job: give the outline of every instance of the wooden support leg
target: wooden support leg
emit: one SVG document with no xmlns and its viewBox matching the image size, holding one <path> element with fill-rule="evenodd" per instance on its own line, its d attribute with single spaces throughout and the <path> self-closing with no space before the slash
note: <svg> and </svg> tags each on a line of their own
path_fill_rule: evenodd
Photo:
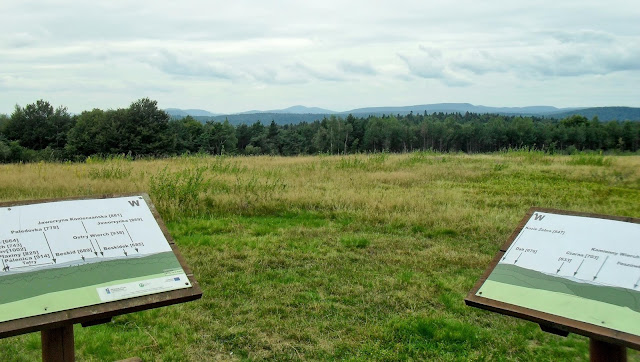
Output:
<svg viewBox="0 0 640 362">
<path fill-rule="evenodd" d="M 43 362 L 73 362 L 75 359 L 73 325 L 69 325 L 58 328 L 55 328 L 41 331 L 42 353 Z"/>
<path fill-rule="evenodd" d="M 605 342 L 590 338 L 590 362 L 599 362 L 603 361 L 614 362 L 627 362 L 627 351 L 626 347 Z"/>
</svg>

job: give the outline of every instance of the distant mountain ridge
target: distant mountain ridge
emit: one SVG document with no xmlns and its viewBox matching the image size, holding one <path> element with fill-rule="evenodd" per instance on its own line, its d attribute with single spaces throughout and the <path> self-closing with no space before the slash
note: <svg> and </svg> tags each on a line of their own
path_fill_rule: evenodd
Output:
<svg viewBox="0 0 640 362">
<path fill-rule="evenodd" d="M 640 108 L 626 107 L 594 107 L 590 108 L 586 108 L 577 110 L 561 111 L 548 114 L 549 117 L 557 118 L 561 119 L 577 114 L 585 117 L 591 119 L 596 116 L 602 121 L 620 120 L 621 121 L 627 120 L 636 121 L 640 121 Z"/>
<path fill-rule="evenodd" d="M 428 113 L 440 112 L 447 113 L 463 113 L 467 112 L 474 113 L 520 114 L 541 114 L 562 111 L 562 109 L 550 106 L 507 107 L 496 107 L 478 106 L 467 103 L 441 103 L 434 104 L 394 107 L 378 107 L 362 108 L 340 113 L 363 114 L 378 114 L 382 113 L 387 114 L 407 114 L 411 112 L 416 113 L 422 113 L 426 111 Z"/>
<path fill-rule="evenodd" d="M 175 108 L 168 108 L 164 110 L 170 115 L 173 116 L 178 116 L 185 117 L 189 115 L 193 117 L 197 116 L 198 117 L 212 117 L 222 115 L 219 113 L 213 113 L 205 110 L 197 109 L 184 109 L 186 110 Z"/>
<path fill-rule="evenodd" d="M 197 109 L 185 110 L 174 108 L 165 109 L 172 117 L 180 118 L 189 115 L 203 122 L 209 120 L 222 121 L 227 120 L 233 124 L 250 124 L 259 121 L 267 124 L 273 120 L 280 124 L 293 124 L 303 122 L 311 122 L 335 115 L 344 117 L 350 114 L 359 117 L 376 116 L 396 114 L 405 115 L 411 113 L 417 114 L 428 113 L 463 113 L 494 114 L 532 116 L 561 119 L 576 114 L 581 115 L 590 119 L 596 116 L 602 121 L 621 120 L 627 120 L 640 121 L 640 108 L 628 107 L 595 107 L 573 108 L 560 108 L 549 106 L 501 107 L 491 107 L 466 103 L 440 103 L 423 105 L 388 107 L 375 107 L 359 108 L 347 111 L 339 112 L 321 108 L 298 105 L 283 109 L 266 111 L 256 110 L 232 114 L 221 114 Z"/>
<path fill-rule="evenodd" d="M 238 114 L 257 114 L 264 113 L 287 114 L 335 114 L 340 112 L 334 111 L 317 107 L 307 107 L 300 105 L 290 107 L 283 109 L 277 110 L 259 111 L 257 110 L 242 112 Z"/>
</svg>

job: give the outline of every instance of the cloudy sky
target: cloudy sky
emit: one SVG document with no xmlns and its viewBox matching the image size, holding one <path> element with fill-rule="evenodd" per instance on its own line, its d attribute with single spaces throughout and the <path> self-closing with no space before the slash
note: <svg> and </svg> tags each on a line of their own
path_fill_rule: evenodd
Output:
<svg viewBox="0 0 640 362">
<path fill-rule="evenodd" d="M 283 108 L 299 104 L 341 111 L 366 106 L 396 106 L 448 102 L 465 102 L 490 106 L 552 105 L 559 107 L 620 105 L 640 107 L 640 6 L 636 0 L 441 1 L 429 0 L 313 0 L 229 1 L 207 0 L 135 0 L 58 1 L 2 0 L 0 4 L 0 113 L 11 114 L 16 103 L 23 106 L 42 98 L 75 112 L 96 108 L 121 108 L 144 96 L 158 101 L 160 107 L 198 108 L 220 113 Z"/>
</svg>

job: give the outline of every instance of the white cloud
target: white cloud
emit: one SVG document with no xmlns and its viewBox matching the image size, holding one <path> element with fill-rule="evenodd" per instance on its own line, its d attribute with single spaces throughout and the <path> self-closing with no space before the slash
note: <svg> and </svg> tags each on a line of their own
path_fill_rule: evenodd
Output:
<svg viewBox="0 0 640 362">
<path fill-rule="evenodd" d="M 399 54 L 399 56 L 406 64 L 411 74 L 422 78 L 439 80 L 447 85 L 457 87 L 471 85 L 470 81 L 450 67 L 450 61 L 449 56 L 445 57 L 440 49 L 423 46 L 419 47 L 420 52 L 412 55 L 405 55 Z"/>
<path fill-rule="evenodd" d="M 186 0 L 180 2 L 161 0 L 82 2 L 68 0 L 21 1 L 9 0 L 0 2 L 0 55 L 1 112 L 11 112 L 14 104 L 57 98 L 75 112 L 90 107 L 121 107 L 140 97 L 156 95 L 169 107 L 208 108 L 199 102 L 215 99 L 211 112 L 233 112 L 253 108 L 272 109 L 300 103 L 327 108 L 352 108 L 363 106 L 460 101 L 504 106 L 548 103 L 558 106 L 601 102 L 603 92 L 618 95 L 620 105 L 640 106 L 640 41 L 637 36 L 640 7 L 626 0 L 514 1 L 472 1 L 437 2 L 405 0 L 384 1 L 292 0 L 256 1 Z M 544 84 L 563 90 L 567 96 L 548 97 Z M 518 88 L 538 89 L 540 93 L 518 98 Z M 587 83 L 598 89 L 585 89 Z"/>
<path fill-rule="evenodd" d="M 232 67 L 220 62 L 210 61 L 206 58 L 203 59 L 199 57 L 187 56 L 181 55 L 164 50 L 156 53 L 147 59 L 149 64 L 168 74 L 180 76 L 193 77 L 215 78 L 228 80 L 235 79 L 242 77 L 242 73 L 239 72 Z"/>
<path fill-rule="evenodd" d="M 368 62 L 356 62 L 347 60 L 343 60 L 338 63 L 338 68 L 346 73 L 350 73 L 360 75 L 375 75 L 379 72 Z"/>
<path fill-rule="evenodd" d="M 615 37 L 610 34 L 601 31 L 585 30 L 580 30 L 576 31 L 566 31 L 546 32 L 542 32 L 542 34 L 546 34 L 559 41 L 563 43 L 576 43 L 581 44 L 585 43 L 594 44 L 606 44 L 616 40 Z"/>
<path fill-rule="evenodd" d="M 567 78 L 588 75 L 600 76 L 622 71 L 640 71 L 640 41 L 601 32 L 582 31 L 566 32 L 542 32 L 532 36 L 527 44 L 514 44 L 486 46 L 483 48 L 451 49 L 446 52 L 424 46 L 420 47 L 421 52 L 410 55 L 400 55 L 413 75 L 425 78 L 454 81 L 451 85 L 456 85 L 455 80 L 462 80 L 461 84 L 469 84 L 468 77 L 489 74 L 498 74 L 511 73 L 521 80 L 536 78 L 545 79 L 558 77 Z"/>
<path fill-rule="evenodd" d="M 325 69 L 320 69 L 314 68 L 302 62 L 296 62 L 291 68 L 298 72 L 305 74 L 314 78 L 321 81 L 329 81 L 334 82 L 343 81 L 346 79 L 336 72 L 331 70 Z"/>
<path fill-rule="evenodd" d="M 252 68 L 249 72 L 255 81 L 263 85 L 286 85 L 306 83 L 309 81 L 308 78 L 302 75 L 298 72 L 291 71 L 291 68 L 283 68 L 276 70 L 275 68 L 267 66 L 258 67 Z"/>
</svg>

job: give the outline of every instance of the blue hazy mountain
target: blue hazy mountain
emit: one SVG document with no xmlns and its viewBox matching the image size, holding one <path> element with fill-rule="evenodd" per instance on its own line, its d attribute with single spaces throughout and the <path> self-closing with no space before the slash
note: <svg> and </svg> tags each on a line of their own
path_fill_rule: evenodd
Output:
<svg viewBox="0 0 640 362">
<path fill-rule="evenodd" d="M 597 116 L 600 121 L 606 121 L 617 120 L 622 121 L 627 120 L 636 121 L 640 121 L 640 108 L 626 107 L 590 107 L 592 108 L 587 108 L 575 110 L 561 111 L 551 113 L 546 116 L 561 119 L 577 114 L 585 117 L 591 119 L 596 116 Z"/>
<path fill-rule="evenodd" d="M 378 107 L 362 108 L 340 113 L 363 114 L 408 114 L 412 112 L 415 114 L 420 113 L 436 113 L 440 112 L 447 113 L 485 113 L 508 114 L 525 114 L 536 115 L 566 110 L 570 109 L 561 109 L 550 106 L 507 107 L 496 107 L 478 106 L 467 103 L 440 103 L 438 104 L 432 104 L 408 106 L 396 107 Z"/>
<path fill-rule="evenodd" d="M 232 114 L 223 114 L 195 109 L 185 110 L 174 108 L 165 109 L 171 116 L 179 118 L 189 115 L 203 122 L 209 120 L 222 121 L 227 120 L 233 124 L 251 124 L 259 121 L 266 124 L 274 121 L 279 124 L 293 124 L 303 122 L 311 122 L 335 115 L 345 117 L 350 114 L 359 117 L 390 115 L 422 114 L 443 113 L 468 113 L 534 116 L 562 119 L 575 114 L 581 115 L 591 119 L 596 116 L 602 121 L 619 120 L 629 120 L 640 121 L 640 108 L 626 107 L 595 107 L 573 108 L 559 108 L 551 106 L 501 107 L 491 107 L 466 103 L 440 103 L 408 106 L 386 107 L 375 107 L 359 108 L 341 112 L 315 107 L 309 107 L 298 105 L 283 109 L 262 111 L 255 110 Z"/>
<path fill-rule="evenodd" d="M 285 114 L 335 114 L 340 112 L 334 111 L 317 107 L 308 107 L 300 105 L 297 105 L 283 109 L 262 111 L 256 110 L 249 111 L 238 113 L 241 114 L 257 114 L 262 113 Z"/>
<path fill-rule="evenodd" d="M 220 115 L 220 113 L 213 113 L 205 110 L 197 109 L 184 109 L 186 110 L 175 108 L 168 108 L 164 110 L 171 116 L 185 117 L 189 115 L 193 117 L 212 117 Z"/>
</svg>

